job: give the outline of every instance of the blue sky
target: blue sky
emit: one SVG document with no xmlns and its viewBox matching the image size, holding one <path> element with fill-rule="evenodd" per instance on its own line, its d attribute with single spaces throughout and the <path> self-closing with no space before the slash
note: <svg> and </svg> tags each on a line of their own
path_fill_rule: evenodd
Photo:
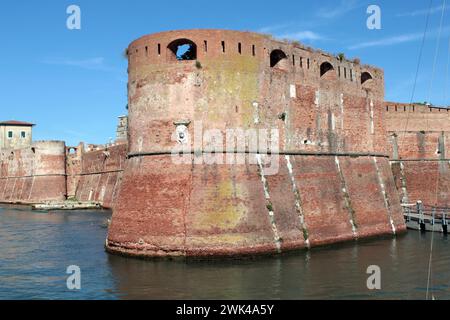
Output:
<svg viewBox="0 0 450 320">
<path fill-rule="evenodd" d="M 207 28 L 220 28 L 269 33 L 280 38 L 289 38 L 334 53 L 344 52 L 348 58 L 359 57 L 363 63 L 373 64 L 385 69 L 386 100 L 410 102 L 429 0 L 408 1 L 404 0 L 371 1 L 335 0 L 308 1 L 296 0 L 272 1 L 235 0 L 223 1 L 206 0 L 184 1 L 117 0 L 113 1 L 91 0 L 44 0 L 38 1 L 4 0 L 0 6 L 0 37 L 2 44 L 0 64 L 0 118 L 6 120 L 14 119 L 35 122 L 34 139 L 66 140 L 70 146 L 82 141 L 93 143 L 104 143 L 115 136 L 116 117 L 126 112 L 127 63 L 121 54 L 131 41 L 145 34 L 172 29 Z M 447 2 L 433 82 L 431 81 L 443 0 L 434 0 L 414 100 L 423 101 L 430 99 L 433 104 L 450 105 L 450 95 L 444 94 L 448 56 L 448 46 L 450 34 L 450 1 Z M 66 8 L 73 3 L 81 7 L 82 30 L 67 30 L 66 25 Z M 366 26 L 367 8 L 371 3 L 380 6 L 382 15 L 382 30 L 369 30 Z"/>
</svg>

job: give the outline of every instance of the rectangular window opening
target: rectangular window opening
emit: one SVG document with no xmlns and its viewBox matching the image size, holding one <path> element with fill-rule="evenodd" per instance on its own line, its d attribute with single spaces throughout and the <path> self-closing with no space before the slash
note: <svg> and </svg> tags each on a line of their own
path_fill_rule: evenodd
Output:
<svg viewBox="0 0 450 320">
<path fill-rule="evenodd" d="M 158 55 L 161 55 L 161 44 L 158 44 Z"/>
<path fill-rule="evenodd" d="M 225 41 L 222 41 L 221 44 L 222 48 L 222 52 L 225 53 Z"/>
<path fill-rule="evenodd" d="M 239 54 L 242 54 L 242 47 L 241 43 L 238 43 L 238 50 Z"/>
<path fill-rule="evenodd" d="M 300 57 L 300 67 L 303 68 L 303 59 L 304 58 Z"/>
<path fill-rule="evenodd" d="M 204 51 L 207 52 L 208 50 L 208 44 L 206 40 L 204 42 Z"/>
<path fill-rule="evenodd" d="M 307 62 L 307 69 L 310 69 L 310 60 L 308 57 Z"/>
<path fill-rule="evenodd" d="M 26 138 L 26 132 L 25 131 L 21 131 L 21 137 L 22 139 Z"/>
<path fill-rule="evenodd" d="M 254 57 L 256 54 L 256 50 L 255 45 L 252 45 L 252 53 Z"/>
<path fill-rule="evenodd" d="M 12 131 L 8 131 L 8 137 L 9 139 L 13 138 L 13 132 Z"/>
</svg>

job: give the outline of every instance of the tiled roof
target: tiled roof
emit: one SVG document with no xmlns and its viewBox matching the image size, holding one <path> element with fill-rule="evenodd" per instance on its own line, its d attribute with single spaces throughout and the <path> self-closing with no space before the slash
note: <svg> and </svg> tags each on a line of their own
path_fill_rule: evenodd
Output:
<svg viewBox="0 0 450 320">
<path fill-rule="evenodd" d="M 8 120 L 10 121 L 6 121 L 0 122 L 0 126 L 10 125 L 15 126 L 13 125 L 20 126 L 34 126 L 35 124 L 30 123 L 26 122 L 13 120 Z"/>
</svg>

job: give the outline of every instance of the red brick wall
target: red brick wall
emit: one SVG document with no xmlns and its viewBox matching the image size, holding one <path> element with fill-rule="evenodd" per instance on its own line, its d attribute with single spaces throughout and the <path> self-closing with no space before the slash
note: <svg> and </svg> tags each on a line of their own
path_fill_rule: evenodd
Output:
<svg viewBox="0 0 450 320">
<path fill-rule="evenodd" d="M 384 107 L 386 118 L 386 122 L 387 130 L 395 132 L 404 131 L 416 132 L 419 131 L 448 131 L 450 124 L 450 112 L 448 109 L 438 108 L 432 108 L 422 105 L 414 105 L 391 102 L 385 102 Z"/>
<path fill-rule="evenodd" d="M 70 147 L 66 148 L 66 163 L 67 185 L 67 198 L 74 198 L 76 195 L 76 189 L 79 182 L 80 176 L 82 169 L 81 164 L 81 160 L 84 148 L 84 144 L 82 143 L 75 147 Z"/>
<path fill-rule="evenodd" d="M 108 236 L 108 246 L 111 251 L 145 255 L 206 255 L 264 253 L 324 244 L 404 230 L 399 200 L 387 159 L 383 156 L 387 151 L 383 104 L 384 96 L 383 70 L 346 60 L 342 61 L 328 54 L 253 33 L 216 30 L 189 30 L 160 33 L 140 38 L 129 46 L 129 151 L 132 157 L 127 164 Z M 227 129 L 279 129 L 281 150 L 290 157 L 281 156 L 278 175 L 264 175 L 256 164 L 237 165 L 173 164 L 170 153 L 175 144 L 172 137 L 178 121 L 190 122 L 189 135 L 193 138 L 195 125 L 202 121 L 204 131 L 214 128 L 224 136 Z M 197 44 L 197 63 L 193 61 L 174 61 L 166 47 L 173 41 L 181 38 L 188 38 Z M 281 65 L 270 68 L 270 52 L 282 49 L 288 58 Z M 321 78 L 320 67 L 325 61 L 335 68 Z M 373 79 L 361 84 L 361 72 L 369 72 Z M 255 150 L 235 148 L 236 153 Z M 240 54 L 237 49 L 240 42 L 243 49 Z M 208 51 L 203 47 L 205 40 L 208 44 Z M 222 50 L 222 40 L 226 49 Z"/>
<path fill-rule="evenodd" d="M 386 122 L 389 138 L 389 150 L 392 161 L 392 166 L 397 186 L 404 202 L 413 203 L 420 200 L 425 204 L 431 206 L 450 206 L 450 189 L 449 154 L 450 130 L 450 112 L 446 109 L 431 108 L 421 105 L 412 105 L 388 102 L 385 104 Z"/>
<path fill-rule="evenodd" d="M 127 254 L 159 256 L 172 255 L 204 256 L 217 255 L 235 255 L 277 252 L 276 237 L 280 237 L 279 246 L 281 251 L 302 248 L 308 244 L 314 246 L 377 235 L 403 232 L 405 228 L 400 208 L 400 202 L 386 158 L 360 157 L 338 157 L 339 166 L 335 157 L 305 156 L 290 156 L 292 175 L 289 171 L 286 159 L 282 156 L 280 174 L 266 177 L 271 208 L 266 207 L 265 191 L 257 165 L 232 166 L 228 165 L 215 166 L 207 165 L 175 165 L 167 155 L 129 159 L 113 216 L 108 239 L 109 249 Z M 274 212 L 274 223 L 270 220 L 269 209 Z M 294 179 L 297 193 L 293 191 Z"/>
<path fill-rule="evenodd" d="M 120 187 L 121 178 L 125 163 L 127 148 L 127 144 L 119 144 L 105 149 L 83 153 L 81 156 L 81 169 L 80 173 L 75 175 L 78 181 L 75 194 L 77 199 L 81 201 L 96 201 L 102 203 L 104 207 L 112 208 L 117 192 Z"/>
<path fill-rule="evenodd" d="M 15 150 L 10 150 L 4 149 L 1 151 L 0 162 L 1 167 L 0 176 L 0 201 L 5 202 L 39 202 L 45 200 L 65 200 L 66 192 L 65 167 L 65 147 L 64 142 L 54 141 L 46 142 L 34 142 L 31 147 Z"/>
</svg>

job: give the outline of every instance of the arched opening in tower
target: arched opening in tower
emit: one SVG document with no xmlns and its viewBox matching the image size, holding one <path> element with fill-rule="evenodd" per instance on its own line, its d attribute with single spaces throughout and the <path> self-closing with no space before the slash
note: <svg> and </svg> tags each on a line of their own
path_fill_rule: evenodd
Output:
<svg viewBox="0 0 450 320">
<path fill-rule="evenodd" d="M 361 75 L 361 84 L 363 84 L 368 81 L 374 78 L 372 76 L 369 72 L 363 72 Z"/>
<path fill-rule="evenodd" d="M 168 45 L 169 53 L 169 60 L 176 61 L 193 60 L 197 60 L 197 48 L 196 44 L 192 41 L 188 39 L 178 39 L 173 41 Z"/>
<path fill-rule="evenodd" d="M 273 68 L 286 69 L 287 65 L 287 56 L 282 50 L 276 49 L 277 50 L 273 50 L 270 55 L 270 67 Z"/>
<path fill-rule="evenodd" d="M 328 62 L 325 62 L 321 64 L 320 69 L 320 75 L 321 77 L 328 73 L 330 71 L 334 70 L 334 68 L 332 64 Z"/>
</svg>

